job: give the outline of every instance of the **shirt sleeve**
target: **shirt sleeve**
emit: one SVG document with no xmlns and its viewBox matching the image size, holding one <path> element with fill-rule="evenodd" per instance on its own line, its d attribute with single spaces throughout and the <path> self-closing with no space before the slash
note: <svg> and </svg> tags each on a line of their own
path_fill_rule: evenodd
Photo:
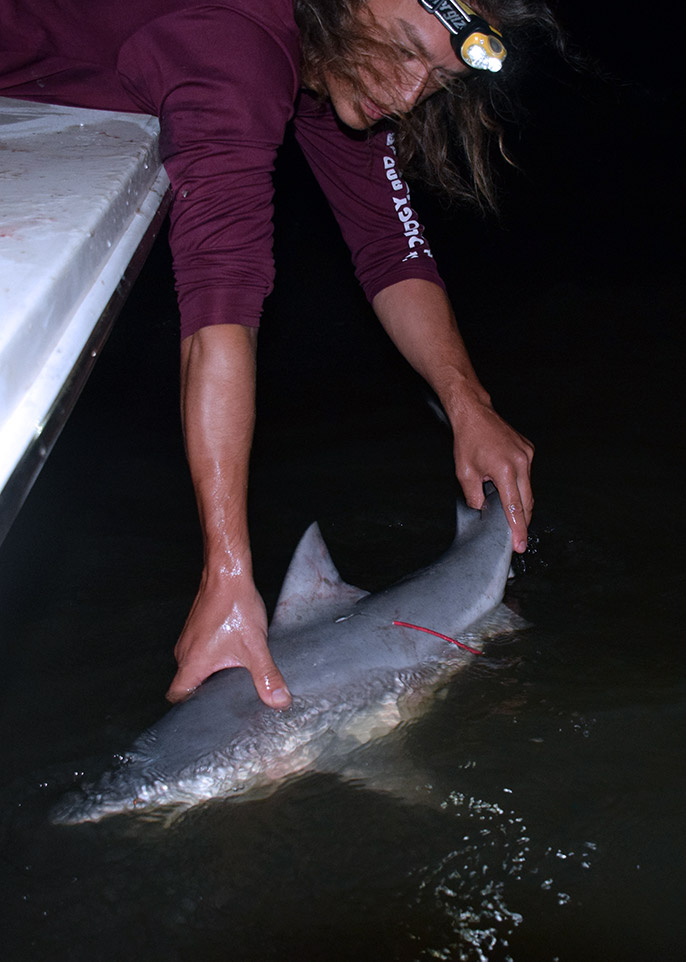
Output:
<svg viewBox="0 0 686 962">
<path fill-rule="evenodd" d="M 407 278 L 423 278 L 444 287 L 433 258 L 423 227 L 411 205 L 409 187 L 398 175 L 392 133 L 382 131 L 373 135 L 348 131 L 339 124 L 330 105 L 318 103 L 310 94 L 302 93 L 295 118 L 296 136 L 312 170 L 327 198 L 352 254 L 356 275 L 370 301 L 385 287 Z"/>
<path fill-rule="evenodd" d="M 170 237 L 181 318 L 182 338 L 207 325 L 230 323 L 258 326 L 264 298 L 273 286 L 272 225 L 273 170 L 276 151 L 282 140 L 297 92 L 297 76 L 289 55 L 264 27 L 237 13 L 210 6 L 172 13 L 145 26 L 123 45 L 117 68 L 129 93 L 143 109 L 158 114 L 161 126 L 160 151 L 172 188 Z"/>
</svg>

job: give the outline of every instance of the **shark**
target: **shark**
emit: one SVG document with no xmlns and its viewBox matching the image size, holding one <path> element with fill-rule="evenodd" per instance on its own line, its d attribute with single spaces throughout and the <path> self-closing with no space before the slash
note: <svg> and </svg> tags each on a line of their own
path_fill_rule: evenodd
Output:
<svg viewBox="0 0 686 962">
<path fill-rule="evenodd" d="M 289 685 L 294 701 L 289 709 L 277 712 L 261 703 L 246 669 L 231 668 L 212 675 L 184 702 L 175 706 L 139 737 L 116 765 L 91 784 L 85 784 L 63 797 L 52 812 L 52 822 L 67 824 L 98 820 L 119 813 L 177 812 L 211 799 L 242 796 L 308 770 L 330 771 L 350 749 L 380 737 L 420 712 L 419 706 L 478 654 L 487 636 L 522 624 L 502 603 L 511 563 L 511 533 L 495 487 L 489 485 L 480 512 L 457 501 L 455 539 L 441 558 L 376 594 L 345 583 L 335 567 L 316 522 L 305 532 L 292 557 L 269 628 L 269 646 Z"/>
</svg>

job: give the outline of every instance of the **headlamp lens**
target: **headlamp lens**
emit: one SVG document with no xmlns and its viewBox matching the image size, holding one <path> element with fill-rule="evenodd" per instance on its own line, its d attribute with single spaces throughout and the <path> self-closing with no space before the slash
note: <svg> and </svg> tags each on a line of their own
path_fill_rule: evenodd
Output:
<svg viewBox="0 0 686 962">
<path fill-rule="evenodd" d="M 461 48 L 458 54 L 467 65 L 475 69 L 497 72 L 501 70 L 506 53 L 504 45 L 495 37 L 489 34 L 484 34 L 480 32 L 470 34 L 462 43 Z"/>
</svg>

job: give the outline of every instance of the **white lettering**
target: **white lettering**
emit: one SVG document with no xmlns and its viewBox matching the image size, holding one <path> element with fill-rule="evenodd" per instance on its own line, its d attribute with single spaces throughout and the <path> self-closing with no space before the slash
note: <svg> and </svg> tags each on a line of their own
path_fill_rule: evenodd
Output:
<svg viewBox="0 0 686 962">
<path fill-rule="evenodd" d="M 413 249 L 419 245 L 423 254 L 432 257 L 431 252 L 422 236 L 420 236 L 421 224 L 416 218 L 410 205 L 410 193 L 408 187 L 397 174 L 395 157 L 394 138 L 393 133 L 388 133 L 386 143 L 393 156 L 385 155 L 383 161 L 386 176 L 394 191 L 401 192 L 405 195 L 398 197 L 392 196 L 395 211 L 403 227 L 403 235 L 407 241 L 409 252 L 403 259 L 402 263 L 419 257 L 419 252 Z"/>
</svg>

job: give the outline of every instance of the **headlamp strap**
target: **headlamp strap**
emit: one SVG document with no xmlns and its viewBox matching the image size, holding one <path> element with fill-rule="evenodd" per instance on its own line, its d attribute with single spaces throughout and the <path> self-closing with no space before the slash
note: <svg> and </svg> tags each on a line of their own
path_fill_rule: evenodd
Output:
<svg viewBox="0 0 686 962">
<path fill-rule="evenodd" d="M 419 0 L 420 4 L 429 12 L 435 15 L 439 20 L 453 35 L 457 35 L 462 29 L 470 23 L 470 18 L 466 10 L 461 8 L 447 0 Z"/>
</svg>

